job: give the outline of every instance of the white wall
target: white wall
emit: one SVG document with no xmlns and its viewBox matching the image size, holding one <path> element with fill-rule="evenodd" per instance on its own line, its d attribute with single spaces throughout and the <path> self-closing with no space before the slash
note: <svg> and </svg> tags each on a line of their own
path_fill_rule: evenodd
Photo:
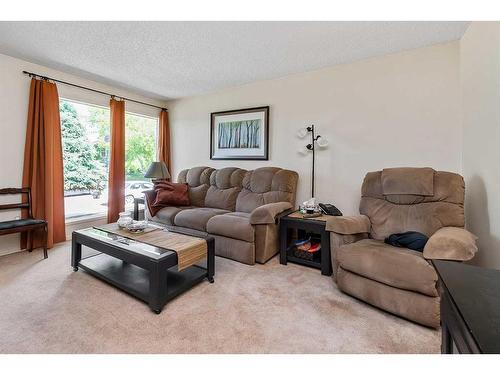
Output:
<svg viewBox="0 0 500 375">
<path fill-rule="evenodd" d="M 28 107 L 30 79 L 21 72 L 25 70 L 82 85 L 86 85 L 101 90 L 128 97 L 132 99 L 149 102 L 160 106 L 165 104 L 154 100 L 139 96 L 129 92 L 60 72 L 41 66 L 0 54 L 0 187 L 20 187 L 22 180 L 23 158 Z M 109 106 L 109 97 L 59 84 L 58 89 L 60 97 L 106 106 Z M 0 236 L 0 255 L 18 250 L 19 243 L 17 235 Z M 126 107 L 127 111 L 157 116 L 159 112 L 153 108 L 127 102 Z M 0 220 L 10 220 L 21 214 L 15 211 L 8 212 L 0 212 Z"/>
<path fill-rule="evenodd" d="M 330 147 L 317 153 L 317 182 L 316 196 L 322 201 L 334 202 L 345 214 L 357 213 L 361 182 L 366 172 L 392 166 L 431 166 L 437 169 L 461 172 L 462 136 L 460 124 L 459 49 L 458 41 L 333 67 L 273 80 L 258 82 L 206 95 L 168 102 L 172 132 L 173 171 L 175 176 L 181 169 L 199 165 L 210 165 L 216 167 L 236 165 L 248 169 L 266 165 L 278 166 L 299 171 L 300 177 L 297 203 L 309 197 L 311 158 L 298 155 L 297 150 L 307 142 L 296 137 L 296 130 L 311 124 L 316 124 L 318 132 L 329 139 Z M 28 99 L 29 79 L 20 72 L 28 70 L 145 101 L 155 102 L 130 93 L 6 56 L 0 54 L 0 176 L 0 186 L 20 186 L 21 180 Z M 252 161 L 210 161 L 209 156 L 210 112 L 257 106 L 270 105 L 270 160 L 266 162 Z M 106 106 L 108 97 L 59 85 L 60 96 Z M 7 239 L 0 237 L 0 254 L 15 250 L 18 244 L 16 238 Z M 128 105 L 127 110 L 144 112 L 145 108 Z"/>
<path fill-rule="evenodd" d="M 271 165 L 295 170 L 300 173 L 297 203 L 305 200 L 310 195 L 310 157 L 302 157 L 296 151 L 307 142 L 296 137 L 297 129 L 315 123 L 319 134 L 327 137 L 330 142 L 329 149 L 317 153 L 316 196 L 322 201 L 332 202 L 346 214 L 357 214 L 362 180 L 366 172 L 394 166 L 430 166 L 436 169 L 461 172 L 462 136 L 460 122 L 459 54 L 458 41 L 385 56 L 278 79 L 258 82 L 206 95 L 168 102 L 172 132 L 174 176 L 182 169 L 199 165 L 207 165 L 215 167 L 238 166 L 248 169 Z M 255 161 L 211 161 L 209 157 L 210 112 L 270 105 L 270 158 L 269 162 Z"/>
<path fill-rule="evenodd" d="M 467 30 L 460 43 L 460 58 L 461 74 L 464 140 L 463 147 L 463 171 L 466 182 L 466 213 L 467 227 L 479 237 L 479 251 L 475 259 L 475 263 L 492 268 L 500 268 L 500 22 L 473 22 Z"/>
</svg>

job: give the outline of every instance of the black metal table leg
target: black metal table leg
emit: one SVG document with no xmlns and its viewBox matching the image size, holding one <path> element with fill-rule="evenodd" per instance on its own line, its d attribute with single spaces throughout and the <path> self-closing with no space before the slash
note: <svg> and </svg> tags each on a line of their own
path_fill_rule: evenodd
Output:
<svg viewBox="0 0 500 375">
<path fill-rule="evenodd" d="M 207 240 L 207 277 L 209 282 L 212 283 L 214 282 L 215 268 L 215 242 L 214 238 L 210 238 L 208 239 Z"/>
<path fill-rule="evenodd" d="M 81 244 L 77 242 L 75 235 L 73 233 L 72 240 L 72 247 L 71 264 L 73 268 L 73 271 L 78 271 L 78 265 L 81 259 L 82 253 L 82 246 Z"/>
</svg>

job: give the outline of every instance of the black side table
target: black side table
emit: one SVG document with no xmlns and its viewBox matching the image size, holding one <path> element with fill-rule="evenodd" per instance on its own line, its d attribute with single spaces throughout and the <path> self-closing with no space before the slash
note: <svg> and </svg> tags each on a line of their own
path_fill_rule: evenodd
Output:
<svg viewBox="0 0 500 375">
<path fill-rule="evenodd" d="M 440 281 L 441 309 L 442 344 L 441 349 L 443 354 L 459 353 L 464 354 L 482 353 L 493 354 L 500 354 L 500 270 L 488 269 L 452 261 L 434 260 L 432 262 L 438 274 Z"/>
<path fill-rule="evenodd" d="M 303 218 L 299 212 L 295 212 L 280 218 L 280 263 L 286 265 L 287 261 L 319 269 L 321 270 L 321 274 L 328 276 L 332 275 L 332 270 L 330 250 L 330 235 L 325 229 L 327 216 L 323 215 L 315 218 Z M 293 232 L 295 229 L 299 233 L 315 233 L 320 235 L 321 241 L 321 255 L 319 260 L 310 260 L 304 259 L 294 256 L 292 251 L 293 245 Z"/>
</svg>

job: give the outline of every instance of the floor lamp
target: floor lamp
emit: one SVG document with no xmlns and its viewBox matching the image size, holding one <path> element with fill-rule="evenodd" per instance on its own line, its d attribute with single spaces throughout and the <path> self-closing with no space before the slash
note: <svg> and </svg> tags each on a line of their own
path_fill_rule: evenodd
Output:
<svg viewBox="0 0 500 375">
<path fill-rule="evenodd" d="M 328 146 L 328 142 L 325 138 L 320 135 L 316 135 L 314 125 L 311 125 L 306 128 L 302 128 L 298 130 L 297 135 L 300 138 L 305 138 L 309 133 L 311 137 L 311 142 L 304 147 L 299 150 L 300 155 L 306 156 L 310 152 L 312 152 L 312 163 L 311 194 L 311 198 L 314 198 L 315 194 L 315 153 L 316 145 L 320 147 L 320 148 L 324 148 Z"/>
</svg>

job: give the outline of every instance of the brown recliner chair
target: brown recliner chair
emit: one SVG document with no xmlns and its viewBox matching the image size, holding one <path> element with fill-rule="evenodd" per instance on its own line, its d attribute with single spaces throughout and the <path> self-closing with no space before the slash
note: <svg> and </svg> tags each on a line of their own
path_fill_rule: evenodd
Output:
<svg viewBox="0 0 500 375">
<path fill-rule="evenodd" d="M 436 327 L 440 325 L 440 301 L 437 286 L 438 276 L 429 259 L 445 259 L 463 261 L 471 259 L 477 250 L 475 236 L 464 229 L 464 180 L 460 175 L 448 172 L 437 172 L 430 168 L 393 168 L 366 174 L 363 182 L 359 216 L 329 218 L 326 228 L 330 231 L 332 260 L 334 278 L 340 290 L 355 297 L 392 313 L 427 326 Z M 416 230 L 430 237 L 423 252 L 391 246 L 383 242 L 390 234 Z"/>
</svg>

